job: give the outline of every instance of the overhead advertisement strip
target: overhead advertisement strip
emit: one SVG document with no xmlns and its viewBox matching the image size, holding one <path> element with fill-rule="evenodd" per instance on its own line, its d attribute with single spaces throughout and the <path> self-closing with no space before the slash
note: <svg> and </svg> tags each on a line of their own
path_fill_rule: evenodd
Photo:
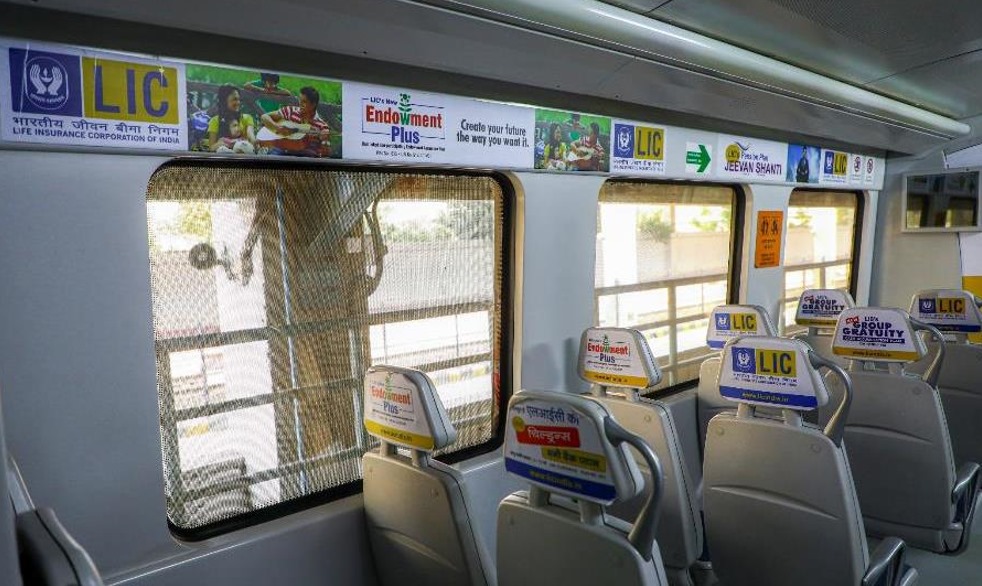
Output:
<svg viewBox="0 0 982 586">
<path fill-rule="evenodd" d="M 735 182 L 808 184 L 879 190 L 883 180 L 882 158 L 821 148 L 675 127 L 648 121 L 624 120 L 596 114 L 513 105 L 465 97 L 276 72 L 251 70 L 75 47 L 0 39 L 0 138 L 6 142 L 56 146 L 211 152 L 226 154 L 302 156 L 364 162 L 395 162 L 560 172 L 596 172 L 619 176 L 684 178 Z"/>
</svg>

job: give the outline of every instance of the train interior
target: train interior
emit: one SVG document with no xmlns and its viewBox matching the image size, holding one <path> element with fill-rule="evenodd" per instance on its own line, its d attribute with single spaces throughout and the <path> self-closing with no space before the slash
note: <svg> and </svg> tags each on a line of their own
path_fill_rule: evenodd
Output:
<svg viewBox="0 0 982 586">
<path fill-rule="evenodd" d="M 2 0 L 0 6 L 0 481 L 0 583 L 159 586 L 195 584 L 533 584 L 544 580 L 685 586 L 797 583 L 951 586 L 982 583 L 982 528 L 973 523 L 982 454 L 982 352 L 975 353 L 982 279 L 979 203 L 982 156 L 982 3 L 764 0 L 363 0 L 169 1 Z M 861 322 L 905 341 L 903 349 L 879 355 L 848 345 L 849 327 Z M 832 321 L 803 320 L 809 294 L 834 296 Z M 631 359 L 632 377 L 613 378 L 593 356 Z M 769 377 L 742 376 L 749 365 L 794 382 L 793 405 Z M 531 444 L 540 446 L 543 470 L 579 470 L 574 482 L 526 465 Z M 966 316 L 964 329 L 929 320 L 947 305 Z M 392 431 L 390 415 L 408 412 L 424 427 Z M 95 143 L 69 138 L 76 129 L 105 133 Z M 574 429 L 578 448 L 550 451 Z M 79 76 L 98 80 L 78 96 Z M 299 131 L 287 124 L 294 113 L 308 124 Z M 86 117 L 51 116 L 73 106 Z"/>
</svg>

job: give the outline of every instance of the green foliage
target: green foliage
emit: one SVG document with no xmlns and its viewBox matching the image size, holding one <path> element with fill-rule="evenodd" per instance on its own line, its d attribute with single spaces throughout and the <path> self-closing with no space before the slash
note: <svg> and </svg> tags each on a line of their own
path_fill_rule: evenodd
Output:
<svg viewBox="0 0 982 586">
<path fill-rule="evenodd" d="M 186 69 L 187 81 L 208 83 L 217 85 L 230 84 L 240 88 L 249 83 L 260 79 L 260 71 L 254 70 L 244 70 L 202 65 L 188 65 Z M 327 80 L 280 75 L 279 87 L 290 91 L 294 96 L 298 96 L 300 88 L 310 85 L 319 91 L 321 104 L 341 104 L 341 83 Z"/>
<path fill-rule="evenodd" d="M 725 208 L 718 218 L 712 218 L 710 208 L 705 207 L 700 211 L 699 218 L 694 218 L 691 222 L 696 229 L 702 232 L 724 232 L 730 230 L 732 221 L 732 212 L 730 208 Z"/>
<path fill-rule="evenodd" d="M 397 223 L 382 221 L 380 226 L 383 238 L 388 243 L 427 242 L 462 240 L 488 240 L 493 237 L 494 231 L 493 205 L 489 202 L 471 202 L 453 201 L 448 203 L 447 209 L 431 222 L 412 221 Z"/>
<path fill-rule="evenodd" d="M 208 203 L 200 201 L 192 201 L 190 202 L 181 202 L 178 217 L 178 231 L 180 233 L 192 236 L 204 241 L 210 240 L 212 233 L 212 219 L 210 207 Z"/>
<path fill-rule="evenodd" d="M 662 211 L 655 211 L 653 212 L 643 212 L 638 215 L 637 222 L 637 232 L 644 237 L 652 239 L 659 242 L 667 242 L 674 230 L 672 224 L 664 219 Z"/>
<path fill-rule="evenodd" d="M 494 227 L 492 214 L 493 208 L 491 202 L 467 202 L 453 201 L 448 204 L 448 209 L 437 218 L 436 224 L 450 234 L 453 239 L 459 240 L 492 239 Z"/>
<path fill-rule="evenodd" d="M 391 244 L 398 243 L 411 243 L 434 242 L 448 239 L 450 235 L 445 228 L 428 223 L 424 224 L 417 221 L 411 221 L 396 224 L 383 221 L 379 223 L 384 242 Z"/>
<path fill-rule="evenodd" d="M 536 109 L 535 116 L 537 125 L 542 124 L 548 125 L 554 123 L 564 124 L 571 119 L 571 112 L 545 109 Z M 601 135 L 609 135 L 611 128 L 611 119 L 606 117 L 588 115 L 583 113 L 580 118 L 580 122 L 586 129 L 590 129 L 590 124 L 594 122 L 598 123 Z"/>
</svg>

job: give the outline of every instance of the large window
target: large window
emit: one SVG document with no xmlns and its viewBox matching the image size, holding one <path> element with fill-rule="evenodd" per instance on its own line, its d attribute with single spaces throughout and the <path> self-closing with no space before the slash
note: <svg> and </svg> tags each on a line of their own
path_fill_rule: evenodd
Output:
<svg viewBox="0 0 982 586">
<path fill-rule="evenodd" d="M 734 219 L 737 208 L 737 193 L 732 187 L 688 184 L 667 184 L 608 181 L 601 190 L 598 217 L 595 282 L 596 300 L 596 323 L 602 326 L 628 327 L 640 330 L 646 337 L 665 375 L 659 389 L 698 379 L 700 363 L 712 353 L 706 346 L 708 315 L 715 306 L 729 302 L 730 295 L 730 269 L 734 262 Z"/>
<path fill-rule="evenodd" d="M 363 373 L 373 362 L 420 368 L 431 376 L 460 435 L 448 453 L 484 445 L 498 439 L 506 336 L 503 304 L 506 282 L 505 194 L 496 179 L 487 176 L 354 171 L 320 167 L 265 167 L 178 163 L 160 169 L 149 183 L 148 205 L 154 330 L 168 518 L 177 534 L 198 538 L 254 518 L 257 510 L 266 516 L 357 489 L 363 453 L 376 445 L 362 426 Z"/>
<path fill-rule="evenodd" d="M 792 192 L 789 203 L 787 235 L 784 259 L 785 273 L 784 312 L 785 334 L 791 334 L 806 329 L 795 325 L 795 318 L 799 297 L 806 288 L 835 288 L 852 290 L 852 269 L 857 247 L 857 233 L 859 218 L 859 195 L 854 192 L 839 192 L 797 189 Z"/>
</svg>

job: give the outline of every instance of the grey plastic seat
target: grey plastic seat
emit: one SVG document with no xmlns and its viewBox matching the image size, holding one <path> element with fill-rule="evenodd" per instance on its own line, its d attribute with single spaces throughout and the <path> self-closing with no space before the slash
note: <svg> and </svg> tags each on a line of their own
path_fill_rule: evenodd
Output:
<svg viewBox="0 0 982 586">
<path fill-rule="evenodd" d="M 624 428 L 642 438 L 656 453 L 664 475 L 656 535 L 669 583 L 673 586 L 689 586 L 694 583 L 690 571 L 703 551 L 703 533 L 700 504 L 697 495 L 697 486 L 685 462 L 679 435 L 672 413 L 661 401 L 640 397 L 640 391 L 655 386 L 661 381 L 662 375 L 642 334 L 636 330 L 617 328 L 589 328 L 582 334 L 579 355 L 579 375 L 593 385 L 593 397 L 603 404 Z M 638 517 L 649 491 L 645 491 L 633 498 L 607 508 L 612 515 L 630 522 Z M 648 489 L 652 486 L 651 473 L 641 454 L 631 450 Z"/>
<path fill-rule="evenodd" d="M 953 451 L 956 462 L 982 462 L 982 372 L 982 346 L 970 343 L 967 335 L 982 331 L 982 314 L 978 307 L 980 300 L 967 290 L 924 290 L 913 296 L 910 309 L 912 317 L 938 328 L 945 336 L 944 346 L 933 339 L 925 339 L 929 357 L 910 366 L 909 371 L 919 373 L 927 371 L 932 360 L 943 347 L 945 352 L 937 379 L 937 385 L 945 412 Z"/>
<path fill-rule="evenodd" d="M 848 366 L 848 360 L 835 355 L 832 351 L 832 344 L 838 317 L 844 309 L 853 308 L 856 304 L 851 295 L 848 291 L 837 289 L 807 289 L 800 295 L 795 320 L 797 324 L 808 328 L 806 332 L 797 334 L 792 337 L 806 342 L 819 355 L 844 367 Z"/>
<path fill-rule="evenodd" d="M 769 315 L 762 307 L 755 305 L 723 305 L 713 308 L 707 332 L 707 345 L 714 350 L 721 350 L 729 339 L 741 336 L 776 336 L 777 332 Z M 718 392 L 717 381 L 720 365 L 720 358 L 715 356 L 707 359 L 701 364 L 697 397 L 697 413 L 699 428 L 700 447 L 704 448 L 709 421 L 716 415 L 723 412 L 736 411 L 733 403 L 722 398 Z"/>
<path fill-rule="evenodd" d="M 911 319 L 904 310 L 870 307 L 846 309 L 839 317 L 833 349 L 836 354 L 852 360 L 849 371 L 853 381 L 854 397 L 845 432 L 851 466 L 867 530 L 872 535 L 897 535 L 913 546 L 941 553 L 960 553 L 968 546 L 979 478 L 979 464 L 964 462 L 956 471 L 945 414 L 938 391 L 933 385 L 933 373 L 923 378 L 904 372 L 904 364 L 924 358 L 927 349 L 915 330 L 931 330 L 940 340 L 941 334 L 936 329 Z M 843 387 L 832 380 L 829 387 L 834 397 L 842 396 Z M 825 411 L 819 421 L 829 419 Z"/>
<path fill-rule="evenodd" d="M 818 356 L 802 341 L 771 337 L 746 337 L 732 340 L 724 347 L 718 383 L 721 395 L 739 404 L 737 413 L 721 413 L 710 422 L 704 465 L 704 502 L 709 546 L 715 572 L 724 586 L 794 585 L 799 586 L 880 586 L 911 585 L 917 582 L 917 572 L 906 566 L 904 542 L 895 538 L 883 540 L 870 559 L 860 510 L 842 441 L 844 422 L 850 407 L 848 390 L 831 423 L 823 430 L 802 422 L 801 412 L 826 404 L 830 397 L 817 367 L 830 367 L 849 386 L 848 377 L 840 367 Z M 782 418 L 760 417 L 755 413 L 758 406 L 781 408 Z"/>
<path fill-rule="evenodd" d="M 35 505 L 13 457 L 6 451 L 2 413 L 0 413 L 0 583 L 11 586 L 22 584 L 26 586 L 104 586 L 97 568 L 88 554 L 63 526 L 52 509 Z"/>
<path fill-rule="evenodd" d="M 531 483 L 530 490 L 513 493 L 499 505 L 497 523 L 497 568 L 501 586 L 551 584 L 570 586 L 590 586 L 602 584 L 661 586 L 667 583 L 655 534 L 662 475 L 657 457 L 642 439 L 618 425 L 604 405 L 585 396 L 567 393 L 520 391 L 509 400 L 504 450 L 506 471 Z M 636 495 L 643 490 L 641 473 L 628 451 L 627 444 L 638 450 L 647 461 L 654 486 L 634 526 L 605 514 L 605 507 Z"/>
<path fill-rule="evenodd" d="M 468 586 L 492 586 L 496 583 L 493 564 L 471 523 L 462 477 L 456 470 L 430 458 L 430 452 L 451 444 L 457 436 L 431 380 L 421 371 L 389 366 L 374 366 L 366 372 L 364 418 L 366 429 L 381 442 L 378 452 L 367 452 L 363 458 L 364 474 L 363 495 L 369 537 L 378 576 L 382 585 L 429 584 Z M 397 447 L 410 451 L 409 457 L 398 454 Z"/>
</svg>

